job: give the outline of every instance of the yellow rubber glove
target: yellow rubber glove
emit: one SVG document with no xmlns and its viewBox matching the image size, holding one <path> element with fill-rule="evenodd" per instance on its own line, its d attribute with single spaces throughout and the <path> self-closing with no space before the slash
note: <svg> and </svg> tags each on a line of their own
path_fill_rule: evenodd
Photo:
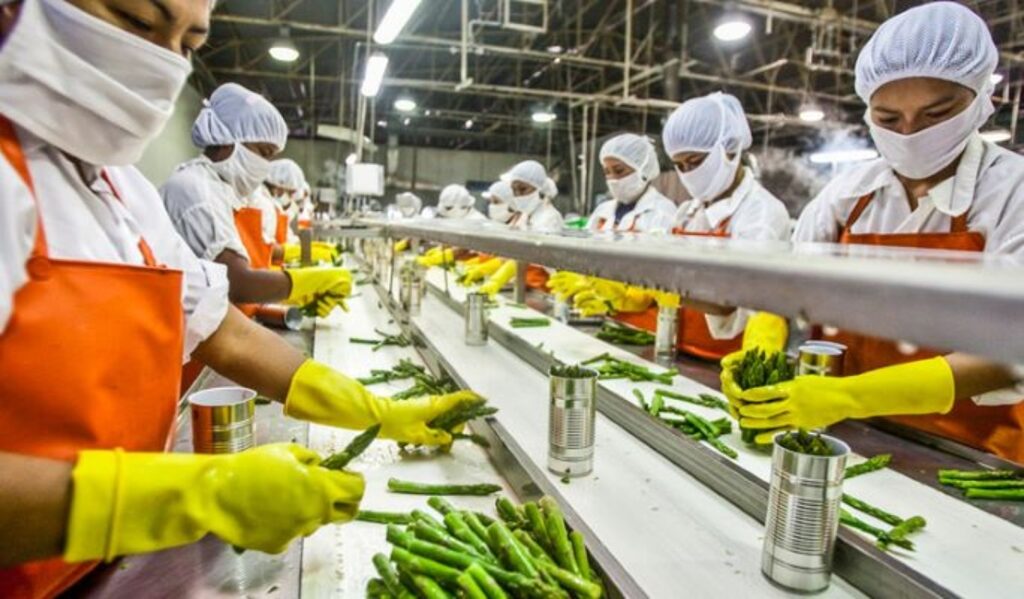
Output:
<svg viewBox="0 0 1024 599">
<path fill-rule="evenodd" d="M 740 397 L 742 390 L 734 380 L 732 372 L 735 365 L 741 362 L 746 352 L 753 349 L 759 349 L 769 354 L 784 351 L 788 338 L 788 324 L 785 318 L 777 315 L 765 312 L 757 312 L 749 317 L 745 327 L 741 349 L 725 356 L 720 362 L 721 368 L 720 379 L 722 392 L 727 398 L 730 404 L 730 410 L 733 416 L 738 418 L 738 409 L 744 404 Z"/>
<path fill-rule="evenodd" d="M 651 290 L 653 291 L 649 291 L 659 308 L 664 308 L 679 309 L 681 303 L 681 299 L 679 295 L 673 293 Z"/>
<path fill-rule="evenodd" d="M 392 250 L 396 253 L 400 253 L 404 252 L 408 250 L 410 246 L 410 241 L 407 239 L 402 239 L 395 243 Z"/>
<path fill-rule="evenodd" d="M 574 300 L 574 306 L 585 316 L 595 316 L 621 312 L 628 313 L 642 312 L 650 307 L 654 300 L 651 293 L 641 288 L 629 286 L 623 283 L 602 279 L 593 279 L 592 287 L 575 295 Z"/>
<path fill-rule="evenodd" d="M 315 452 L 295 444 L 273 444 L 230 455 L 130 453 L 120 450 L 82 451 L 72 473 L 72 495 L 64 558 L 70 562 L 100 559 L 109 560 L 117 556 L 153 551 L 194 542 L 211 532 L 229 544 L 272 553 L 282 552 L 295 537 L 309 535 L 325 523 L 349 521 L 355 516 L 365 488 L 361 474 L 319 468 L 320 457 Z"/>
<path fill-rule="evenodd" d="M 424 267 L 434 267 L 454 264 L 454 250 L 451 248 L 442 249 L 442 247 L 438 246 L 427 251 L 424 255 L 417 258 L 417 263 Z"/>
<path fill-rule="evenodd" d="M 292 287 L 286 303 L 294 305 L 305 306 L 312 302 L 316 302 L 318 315 L 322 317 L 327 315 L 336 306 L 348 311 L 344 301 L 351 294 L 352 286 L 352 278 L 349 270 L 338 267 L 311 267 L 290 269 L 284 271 L 291 279 Z"/>
<path fill-rule="evenodd" d="M 311 245 L 311 260 L 314 262 L 326 262 L 333 263 L 339 254 L 335 245 L 324 242 L 313 241 Z M 283 262 L 288 263 L 297 262 L 301 260 L 301 246 L 298 244 L 291 244 L 287 243 L 283 245 Z"/>
<path fill-rule="evenodd" d="M 496 295 L 503 289 L 506 284 L 516 276 L 517 272 L 517 262 L 512 260 L 506 260 L 490 277 L 479 289 L 479 293 L 484 293 L 492 297 Z"/>
<path fill-rule="evenodd" d="M 592 288 L 594 279 L 590 277 L 567 271 L 558 271 L 550 277 L 547 284 L 549 289 L 553 292 L 557 299 L 564 302 L 570 300 L 577 294 Z"/>
<path fill-rule="evenodd" d="M 285 414 L 300 419 L 343 428 L 362 430 L 379 423 L 383 426 L 379 435 L 390 440 L 418 445 L 449 445 L 453 440 L 448 432 L 429 428 L 427 423 L 462 403 L 478 399 L 477 394 L 467 390 L 445 395 L 424 397 L 398 401 L 376 396 L 356 381 L 316 361 L 308 360 L 294 374 L 285 404 Z"/>
<path fill-rule="evenodd" d="M 942 356 L 879 369 L 851 377 L 799 376 L 794 380 L 741 392 L 739 397 L 746 404 L 739 408 L 742 428 L 772 430 L 757 437 L 757 443 L 768 444 L 778 429 L 791 428 L 812 429 L 825 427 L 848 418 L 860 419 L 878 416 L 901 415 L 946 414 L 953 407 L 955 386 L 952 369 Z"/>
<path fill-rule="evenodd" d="M 460 283 L 468 286 L 493 275 L 501 267 L 505 260 L 498 258 L 493 258 L 484 262 L 478 262 L 469 266 L 461 278 Z"/>
</svg>

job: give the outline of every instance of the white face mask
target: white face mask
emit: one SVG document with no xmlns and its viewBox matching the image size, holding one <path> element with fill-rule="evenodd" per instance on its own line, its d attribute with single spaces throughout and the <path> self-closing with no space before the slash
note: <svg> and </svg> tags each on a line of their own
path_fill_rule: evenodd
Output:
<svg viewBox="0 0 1024 599">
<path fill-rule="evenodd" d="M 247 197 L 258 188 L 270 173 L 270 161 L 250 150 L 243 143 L 236 143 L 232 153 L 227 159 L 212 163 L 213 168 L 226 182 L 230 184 L 241 198 Z"/>
<path fill-rule="evenodd" d="M 608 179 L 607 183 L 609 191 L 616 201 L 622 204 L 632 204 L 638 200 L 645 190 L 647 186 L 647 182 L 643 180 L 638 172 L 634 171 L 633 173 L 625 177 L 618 179 Z"/>
<path fill-rule="evenodd" d="M 25 0 L 16 24 L 0 51 L 0 112 L 35 135 L 65 152 L 89 164 L 111 166 L 134 164 L 139 160 L 146 146 L 162 129 L 173 112 L 174 104 L 191 70 L 188 60 L 88 14 L 65 0 Z"/>
<path fill-rule="evenodd" d="M 507 204 L 503 202 L 497 203 L 490 203 L 488 207 L 488 215 L 491 220 L 503 223 L 507 223 L 511 218 L 512 212 Z"/>
<path fill-rule="evenodd" d="M 905 135 L 877 126 L 870 115 L 870 108 L 864 116 L 877 149 L 895 172 L 912 179 L 924 179 L 936 173 L 954 161 L 964 150 L 969 139 L 992 114 L 994 107 L 987 93 L 982 93 L 962 112 L 947 120 L 912 134 Z"/>
<path fill-rule="evenodd" d="M 708 202 L 716 198 L 726 190 L 734 180 L 740 161 L 740 155 L 738 151 L 733 160 L 728 160 L 723 146 L 719 143 L 709 152 L 704 160 L 697 168 L 684 173 L 677 170 L 677 174 L 682 184 L 693 198 L 702 202 Z"/>
<path fill-rule="evenodd" d="M 528 194 L 521 196 L 514 196 L 512 203 L 512 207 L 514 211 L 530 215 L 540 205 L 541 201 L 539 191 L 536 190 Z"/>
</svg>

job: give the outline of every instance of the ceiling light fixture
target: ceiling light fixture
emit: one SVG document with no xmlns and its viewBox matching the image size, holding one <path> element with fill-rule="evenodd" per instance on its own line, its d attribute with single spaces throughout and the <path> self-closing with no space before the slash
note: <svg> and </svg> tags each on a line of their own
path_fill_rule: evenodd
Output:
<svg viewBox="0 0 1024 599">
<path fill-rule="evenodd" d="M 801 107 L 798 115 L 800 120 L 809 123 L 815 123 L 824 120 L 825 114 L 823 110 L 815 105 L 806 105 Z"/>
<path fill-rule="evenodd" d="M 405 117 L 402 122 L 404 126 L 408 126 L 411 122 L 411 120 L 409 117 Z"/>
<path fill-rule="evenodd" d="M 364 75 L 361 90 L 361 94 L 366 97 L 375 97 L 380 90 L 389 61 L 387 56 L 381 53 L 374 53 L 367 58 L 364 71 Z"/>
<path fill-rule="evenodd" d="M 379 24 L 372 39 L 378 44 L 385 45 L 392 43 L 402 31 L 421 2 L 421 0 L 393 0 Z"/>
<path fill-rule="evenodd" d="M 270 56 L 276 60 L 282 62 L 290 63 L 295 61 L 299 58 L 300 53 L 297 47 L 291 39 L 287 28 L 282 28 L 280 37 L 274 40 L 269 49 Z"/>
<path fill-rule="evenodd" d="M 533 112 L 531 116 L 532 120 L 537 123 L 544 124 L 550 123 L 556 120 L 557 116 L 551 109 L 538 109 Z"/>
<path fill-rule="evenodd" d="M 464 128 L 468 130 L 473 128 L 474 124 L 474 123 L 473 119 L 467 119 L 464 124 Z"/>
<path fill-rule="evenodd" d="M 750 23 L 744 20 L 734 17 L 730 17 L 720 22 L 713 31 L 714 36 L 719 40 L 725 42 L 729 42 L 738 41 L 747 37 L 752 32 L 752 27 Z"/>
<path fill-rule="evenodd" d="M 416 109 L 417 105 L 415 101 L 410 98 L 404 97 L 396 99 L 393 105 L 396 110 L 403 112 L 410 112 Z"/>
</svg>

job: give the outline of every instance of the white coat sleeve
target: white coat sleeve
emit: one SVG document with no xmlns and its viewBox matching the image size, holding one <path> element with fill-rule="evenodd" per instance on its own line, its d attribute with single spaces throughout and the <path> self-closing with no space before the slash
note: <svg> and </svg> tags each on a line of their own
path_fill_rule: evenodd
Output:
<svg viewBox="0 0 1024 599">
<path fill-rule="evenodd" d="M 839 192 L 838 188 L 833 184 L 829 184 L 805 207 L 799 217 L 792 236 L 792 242 L 835 242 L 839 236 L 839 222 L 835 213 L 835 194 Z"/>
<path fill-rule="evenodd" d="M 231 250 L 248 260 L 248 255 L 235 227 L 228 201 L 221 196 L 218 186 L 196 174 L 202 174 L 196 169 L 188 169 L 174 174 L 160 190 L 164 205 L 174 227 L 197 258 L 213 261 L 225 250 Z"/>
</svg>

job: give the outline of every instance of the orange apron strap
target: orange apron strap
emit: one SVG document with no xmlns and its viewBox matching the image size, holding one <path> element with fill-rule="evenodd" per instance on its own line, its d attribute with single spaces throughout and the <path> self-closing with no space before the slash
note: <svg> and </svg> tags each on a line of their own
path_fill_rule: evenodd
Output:
<svg viewBox="0 0 1024 599">
<path fill-rule="evenodd" d="M 719 223 L 714 232 L 718 236 L 727 236 L 728 232 L 728 228 L 731 222 L 731 215 Z"/>
<path fill-rule="evenodd" d="M 42 221 L 41 212 L 35 197 L 34 184 L 28 166 L 27 161 L 22 150 L 13 125 L 9 119 L 0 115 L 0 150 L 9 163 L 29 190 L 36 207 L 36 216 L 37 226 L 32 255 L 34 257 L 48 257 L 48 248 Z"/>
<path fill-rule="evenodd" d="M 849 235 L 853 225 L 857 222 L 874 197 L 874 192 L 867 194 L 860 197 L 848 217 L 847 221 L 840 231 L 840 240 Z"/>
<path fill-rule="evenodd" d="M 962 214 L 951 218 L 950 233 L 965 233 L 968 231 L 967 218 L 967 211 Z"/>
</svg>

